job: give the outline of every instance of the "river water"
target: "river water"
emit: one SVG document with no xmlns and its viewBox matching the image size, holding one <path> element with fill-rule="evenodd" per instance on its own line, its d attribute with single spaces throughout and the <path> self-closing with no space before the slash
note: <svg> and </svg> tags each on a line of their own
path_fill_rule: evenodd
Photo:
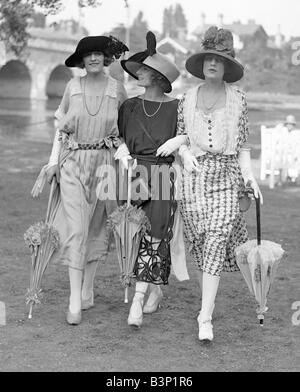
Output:
<svg viewBox="0 0 300 392">
<path fill-rule="evenodd" d="M 37 101 L 25 99 L 2 99 L 0 101 L 0 135 L 9 138 L 24 138 L 28 140 L 40 142 L 47 142 L 51 143 L 54 133 L 54 126 L 53 115 L 59 104 L 60 99 L 49 99 L 45 101 Z M 283 121 L 288 114 L 293 114 L 300 121 L 300 109 L 276 109 L 249 110 L 250 132 L 249 141 L 253 148 L 254 158 L 258 159 L 260 154 L 260 125 L 271 126 Z"/>
</svg>

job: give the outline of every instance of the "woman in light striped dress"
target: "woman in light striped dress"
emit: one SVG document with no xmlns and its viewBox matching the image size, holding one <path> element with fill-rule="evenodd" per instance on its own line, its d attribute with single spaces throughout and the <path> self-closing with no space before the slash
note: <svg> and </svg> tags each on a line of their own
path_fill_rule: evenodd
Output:
<svg viewBox="0 0 300 392">
<path fill-rule="evenodd" d="M 117 121 L 118 109 L 127 97 L 123 84 L 104 73 L 104 67 L 110 65 L 116 56 L 118 57 L 128 49 L 123 43 L 113 37 L 99 36 L 89 36 L 82 39 L 78 44 L 76 50 L 65 62 L 66 66 L 83 68 L 87 71 L 85 76 L 71 79 L 66 88 L 61 102 L 55 116 L 58 121 L 58 129 L 54 140 L 52 152 L 49 162 L 46 168 L 47 178 L 50 183 L 55 175 L 60 184 L 60 197 L 53 224 L 59 232 L 61 240 L 61 247 L 54 257 L 55 261 L 68 266 L 70 283 L 70 293 L 69 308 L 67 314 L 67 322 L 71 325 L 78 325 L 81 321 L 81 310 L 86 310 L 94 306 L 93 282 L 99 262 L 104 262 L 108 254 L 109 242 L 107 227 L 107 216 L 117 207 L 116 194 L 109 200 L 100 200 L 97 193 L 101 180 L 98 169 L 105 165 L 116 166 L 113 156 L 120 143 Z"/>
<path fill-rule="evenodd" d="M 202 272 L 202 307 L 198 317 L 199 331 L 199 340 L 213 340 L 212 315 L 216 296 L 222 271 L 238 271 L 234 252 L 236 247 L 247 240 L 247 232 L 239 201 L 245 191 L 245 184 L 249 183 L 256 195 L 261 194 L 252 173 L 250 162 L 250 151 L 246 145 L 248 134 L 248 114 L 245 94 L 235 85 L 230 85 L 243 77 L 243 66 L 234 58 L 233 39 L 230 31 L 212 26 L 206 31 L 201 52 L 190 57 L 186 63 L 187 70 L 193 75 L 204 80 L 204 82 L 186 93 L 178 106 L 179 134 L 188 134 L 190 144 L 181 146 L 179 152 L 184 166 L 182 186 L 182 199 L 180 206 L 184 222 L 185 232 L 194 260 Z"/>
</svg>

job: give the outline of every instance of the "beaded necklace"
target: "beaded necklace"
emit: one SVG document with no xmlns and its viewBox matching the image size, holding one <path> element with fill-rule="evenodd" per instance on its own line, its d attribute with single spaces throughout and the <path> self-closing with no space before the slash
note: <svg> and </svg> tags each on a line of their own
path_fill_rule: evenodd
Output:
<svg viewBox="0 0 300 392">
<path fill-rule="evenodd" d="M 102 105 L 102 104 L 104 97 L 105 94 L 103 93 L 101 98 L 99 106 L 96 111 L 95 113 L 91 113 L 88 107 L 86 97 L 86 79 L 84 79 L 83 92 L 83 100 L 85 108 L 88 114 L 93 117 L 98 115 L 99 112 Z"/>
</svg>

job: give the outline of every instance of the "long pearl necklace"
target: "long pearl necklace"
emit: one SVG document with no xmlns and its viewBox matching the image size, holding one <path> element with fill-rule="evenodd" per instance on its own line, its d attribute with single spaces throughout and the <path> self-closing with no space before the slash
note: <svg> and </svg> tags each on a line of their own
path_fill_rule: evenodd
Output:
<svg viewBox="0 0 300 392">
<path fill-rule="evenodd" d="M 160 102 L 160 103 L 156 111 L 152 114 L 147 113 L 146 109 L 145 108 L 145 101 L 143 96 L 142 101 L 143 110 L 146 116 L 152 118 L 150 117 L 154 117 L 157 114 L 161 107 L 163 102 L 164 102 L 164 98 L 165 98 L 163 95 L 163 100 L 161 101 Z"/>
<path fill-rule="evenodd" d="M 103 100 L 105 95 L 103 91 L 103 93 L 100 102 L 99 106 L 96 111 L 95 113 L 91 113 L 88 107 L 86 99 L 86 79 L 84 79 L 83 97 L 83 100 L 85 108 L 88 114 L 93 117 L 98 115 L 99 112 L 102 105 Z"/>
</svg>

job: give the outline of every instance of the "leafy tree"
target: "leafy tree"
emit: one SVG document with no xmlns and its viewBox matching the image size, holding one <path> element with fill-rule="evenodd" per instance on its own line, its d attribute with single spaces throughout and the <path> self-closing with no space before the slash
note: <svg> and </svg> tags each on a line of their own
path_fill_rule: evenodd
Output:
<svg viewBox="0 0 300 392">
<path fill-rule="evenodd" d="M 169 8 L 165 8 L 163 14 L 163 37 L 170 36 L 170 32 L 172 29 L 172 9 L 170 6 Z"/>
<path fill-rule="evenodd" d="M 149 31 L 148 25 L 144 18 L 143 12 L 139 12 L 129 28 L 129 41 L 130 51 L 134 52 L 143 51 L 146 47 L 146 43 L 145 39 L 148 29 Z M 111 30 L 110 32 L 106 33 L 107 35 L 111 34 L 119 39 L 124 42 L 126 41 L 126 28 L 124 24 L 120 24 Z"/>
<path fill-rule="evenodd" d="M 148 26 L 147 22 L 143 19 L 143 12 L 140 11 L 134 20 L 131 27 L 130 28 L 130 49 L 133 51 L 141 51 L 145 50 L 145 38 L 148 30 Z"/>
<path fill-rule="evenodd" d="M 183 29 L 187 29 L 187 22 L 183 9 L 181 5 L 177 3 L 173 14 L 174 23 L 177 28 Z"/>
<path fill-rule="evenodd" d="M 169 36 L 173 38 L 178 38 L 179 32 L 183 30 L 187 31 L 187 21 L 185 16 L 183 10 L 182 6 L 178 3 L 176 3 L 175 8 L 172 6 L 164 9 L 163 20 L 163 35 L 164 37 L 168 35 Z"/>
<path fill-rule="evenodd" d="M 31 16 L 34 14 L 36 7 L 40 8 L 46 14 L 55 14 L 62 8 L 62 0 L 0 0 L 0 38 L 5 44 L 8 50 L 10 50 L 19 57 L 26 47 L 30 36 L 27 30 Z M 100 0 L 78 0 L 78 4 L 80 7 L 95 6 L 101 5 Z"/>
</svg>

